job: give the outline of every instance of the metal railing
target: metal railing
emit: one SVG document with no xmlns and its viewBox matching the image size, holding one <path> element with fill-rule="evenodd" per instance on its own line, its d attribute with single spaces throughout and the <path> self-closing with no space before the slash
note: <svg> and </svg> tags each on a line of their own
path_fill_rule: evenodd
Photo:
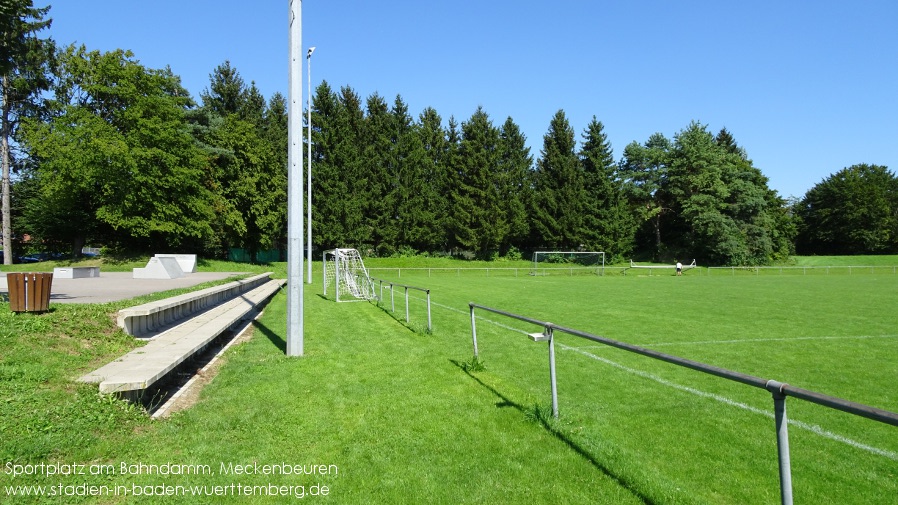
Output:
<svg viewBox="0 0 898 505">
<path fill-rule="evenodd" d="M 550 381 L 553 417 L 558 417 L 558 408 L 554 344 L 554 333 L 558 331 L 623 350 L 736 382 L 766 390 L 772 394 L 774 405 L 774 415 L 777 435 L 781 496 L 781 504 L 792 505 L 791 465 L 789 452 L 788 423 L 786 411 L 786 398 L 790 396 L 823 406 L 870 419 L 898 427 L 898 413 L 888 411 L 799 388 L 774 380 L 768 380 L 686 359 L 565 327 L 471 302 L 469 302 L 474 355 L 478 356 L 475 309 L 483 310 L 543 327 L 542 333 L 531 333 L 527 335 L 534 341 L 547 341 L 549 350 Z"/>
<path fill-rule="evenodd" d="M 378 300 L 383 301 L 383 288 L 385 283 L 389 286 L 391 301 L 391 311 L 395 313 L 394 285 L 404 288 L 405 310 L 405 320 L 408 324 L 410 320 L 409 311 L 409 290 L 416 290 L 426 293 L 427 321 L 427 330 L 432 331 L 431 305 L 430 298 L 430 289 L 406 285 L 372 277 L 371 280 L 379 284 L 379 291 Z"/>
<path fill-rule="evenodd" d="M 841 275 L 864 274 L 894 274 L 898 273 L 898 266 L 892 265 L 878 265 L 810 266 L 736 266 L 706 267 L 707 275 L 716 275 L 716 272 L 728 272 L 732 277 L 738 274 L 747 275 L 768 275 L 774 273 L 784 275 L 790 274 L 795 275 L 799 274 L 803 275 L 814 274 L 818 275 L 822 274 L 826 275 L 837 274 Z"/>
<path fill-rule="evenodd" d="M 397 277 L 401 277 L 403 271 L 422 273 L 426 271 L 428 277 L 438 274 L 454 274 L 459 277 L 464 273 L 483 273 L 486 277 L 490 277 L 492 273 L 497 275 L 518 277 L 519 276 L 544 275 L 565 275 L 570 276 L 595 273 L 596 267 L 578 266 L 539 267 L 536 271 L 531 267 L 406 267 L 376 267 L 368 268 L 368 272 L 379 271 L 395 272 Z"/>
</svg>

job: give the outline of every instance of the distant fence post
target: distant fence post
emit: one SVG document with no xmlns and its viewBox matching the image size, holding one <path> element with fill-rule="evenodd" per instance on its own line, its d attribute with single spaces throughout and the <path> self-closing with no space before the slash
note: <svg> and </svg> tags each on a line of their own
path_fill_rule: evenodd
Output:
<svg viewBox="0 0 898 505">
<path fill-rule="evenodd" d="M 432 332 L 431 312 L 430 293 L 430 289 L 426 289 L 427 303 L 427 320 L 428 330 Z"/>
</svg>

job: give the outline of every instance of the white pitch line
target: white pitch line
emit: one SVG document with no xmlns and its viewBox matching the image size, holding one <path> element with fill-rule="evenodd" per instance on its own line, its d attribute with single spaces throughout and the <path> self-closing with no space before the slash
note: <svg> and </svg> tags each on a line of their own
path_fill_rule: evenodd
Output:
<svg viewBox="0 0 898 505">
<path fill-rule="evenodd" d="M 674 383 L 643 371 L 631 368 L 582 350 L 586 347 L 572 347 L 558 342 L 559 347 L 565 350 L 570 350 L 638 376 L 652 380 L 666 386 L 702 397 L 713 399 L 722 403 L 773 419 L 776 419 L 772 412 L 764 410 L 715 394 Z M 819 426 L 792 419 L 788 419 L 788 424 L 808 431 L 822 437 L 849 445 L 855 448 L 893 460 L 898 462 L 898 453 L 868 445 L 826 430 Z M 746 342 L 779 340 L 861 338 L 892 338 L 898 335 L 883 335 L 881 336 L 834 337 L 799 337 L 792 339 L 773 339 L 743 340 Z M 477 316 L 481 320 L 509 330 L 526 334 L 527 332 L 495 321 Z M 465 314 L 466 312 L 447 305 L 432 302 L 432 304 L 455 312 Z M 605 348 L 609 346 L 599 346 Z"/>
<path fill-rule="evenodd" d="M 783 342 L 796 341 L 819 340 L 835 340 L 858 339 L 879 339 L 898 338 L 898 334 L 888 334 L 886 335 L 869 335 L 847 336 L 793 337 L 770 338 L 748 339 L 716 340 L 680 342 L 668 342 L 644 344 L 634 344 L 646 347 L 654 347 L 684 345 L 696 345 L 719 344 L 767 342 Z"/>
<path fill-rule="evenodd" d="M 584 351 L 582 347 L 573 347 L 559 343 L 559 347 L 565 350 L 570 350 L 638 376 L 652 380 L 666 386 L 702 397 L 713 399 L 722 403 L 773 419 L 773 413 L 715 394 L 677 384 L 640 370 L 634 369 Z M 798 428 L 803 429 L 828 439 L 840 442 L 861 450 L 885 457 L 892 460 L 898 461 L 898 453 L 874 447 L 826 430 L 819 426 L 792 419 L 787 423 Z M 514 331 L 526 334 L 525 331 L 505 325 L 489 319 L 477 317 L 483 321 Z M 432 302 L 433 304 L 446 309 L 461 313 L 465 312 L 449 306 Z M 838 337 L 799 337 L 799 339 L 828 338 L 840 338 Z M 862 336 L 853 338 L 881 338 L 877 336 Z M 786 339 L 762 339 L 766 340 L 788 340 Z M 888 335 L 880 337 L 893 337 Z"/>
<path fill-rule="evenodd" d="M 562 349 L 574 351 L 590 358 L 618 368 L 632 374 L 652 380 L 666 386 L 702 397 L 713 399 L 722 403 L 773 419 L 775 418 L 773 413 L 715 394 L 680 385 L 661 378 L 646 372 L 628 367 L 577 348 L 559 344 Z M 840 442 L 865 451 L 898 461 L 898 453 L 874 447 L 828 431 L 817 425 L 810 424 L 795 420 L 788 419 L 789 425 L 809 431 L 825 438 Z"/>
</svg>

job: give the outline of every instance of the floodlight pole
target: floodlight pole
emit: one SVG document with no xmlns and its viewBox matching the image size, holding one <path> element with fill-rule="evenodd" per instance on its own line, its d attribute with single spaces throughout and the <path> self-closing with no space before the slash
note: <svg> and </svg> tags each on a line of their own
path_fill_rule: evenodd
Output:
<svg viewBox="0 0 898 505">
<path fill-rule="evenodd" d="M 308 95 L 307 99 L 308 109 L 308 119 L 307 123 L 308 133 L 308 149 L 307 190 L 307 244 L 308 276 L 307 283 L 312 284 L 312 174 L 312 124 L 311 115 L 312 111 L 311 66 L 311 56 L 316 48 L 313 46 L 308 49 L 307 55 L 308 69 L 307 73 L 308 79 Z"/>
<path fill-rule="evenodd" d="M 301 84 L 301 0 L 289 0 L 289 64 L 288 155 L 288 269 L 286 354 L 290 356 L 302 356 L 304 332 L 303 323 L 303 254 L 302 171 L 303 163 L 301 118 L 302 114 L 301 97 L 302 93 Z"/>
</svg>

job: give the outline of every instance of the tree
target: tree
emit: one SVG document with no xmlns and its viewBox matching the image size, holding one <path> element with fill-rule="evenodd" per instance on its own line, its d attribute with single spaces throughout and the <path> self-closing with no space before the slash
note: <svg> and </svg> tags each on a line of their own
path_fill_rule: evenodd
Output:
<svg viewBox="0 0 898 505">
<path fill-rule="evenodd" d="M 898 179 L 887 167 L 879 165 L 857 164 L 843 169 L 827 178 L 810 189 L 801 201 L 797 211 L 801 220 L 797 251 L 802 254 L 878 254 L 898 252 Z"/>
<path fill-rule="evenodd" d="M 427 107 L 419 116 L 419 127 L 418 132 L 421 139 L 424 156 L 422 163 L 422 198 L 425 206 L 422 212 L 428 216 L 430 226 L 423 231 L 419 250 L 431 251 L 447 250 L 449 246 L 448 239 L 448 217 L 450 213 L 449 194 L 451 169 L 449 152 L 453 145 L 447 137 L 447 133 L 442 126 L 442 119 L 434 108 Z"/>
<path fill-rule="evenodd" d="M 519 127 L 509 116 L 500 129 L 499 148 L 499 164 L 497 176 L 495 180 L 499 197 L 499 204 L 508 224 L 508 232 L 500 244 L 500 250 L 504 255 L 511 247 L 524 248 L 530 233 L 529 215 L 527 205 L 531 196 L 529 184 L 529 177 L 533 162 L 529 147 L 526 146 L 526 138 L 521 132 Z"/>
<path fill-rule="evenodd" d="M 726 200 L 730 195 L 730 191 L 723 179 L 725 156 L 725 150 L 719 147 L 705 125 L 694 121 L 675 136 L 668 169 L 666 192 L 669 196 L 671 211 L 667 221 L 674 233 L 672 240 L 673 252 L 676 257 L 690 256 L 704 262 L 727 263 L 726 258 L 736 255 L 739 247 L 737 228 L 731 217 L 726 214 Z"/>
<path fill-rule="evenodd" d="M 244 81 L 237 70 L 231 66 L 230 61 L 226 60 L 223 64 L 216 67 L 210 76 L 210 86 L 202 91 L 200 95 L 203 107 L 209 109 L 216 114 L 223 117 L 232 114 L 236 114 L 245 108 L 247 100 L 247 91 Z"/>
<path fill-rule="evenodd" d="M 426 154 L 420 128 L 408 113 L 408 107 L 397 94 L 391 113 L 393 120 L 393 138 L 392 169 L 396 177 L 396 183 L 393 213 L 397 230 L 392 245 L 392 249 L 410 248 L 421 251 L 428 241 L 429 229 L 433 224 L 433 216 L 426 201 L 427 194 L 425 172 Z"/>
<path fill-rule="evenodd" d="M 393 121 L 387 102 L 375 92 L 367 98 L 362 133 L 361 173 L 365 174 L 366 182 L 363 186 L 357 179 L 352 192 L 360 198 L 363 207 L 362 219 L 365 236 L 361 243 L 370 246 L 381 255 L 391 255 L 395 250 L 393 248 L 398 232 L 394 211 L 396 203 L 398 184 L 396 176 L 396 163 L 393 146 Z"/>
<path fill-rule="evenodd" d="M 85 222 L 68 221 L 67 226 L 80 231 L 73 239 L 72 250 L 79 252 L 89 230 L 104 234 L 110 244 L 147 248 L 161 243 L 173 247 L 192 248 L 211 233 L 209 225 L 212 215 L 209 192 L 203 184 L 206 165 L 205 158 L 186 128 L 185 109 L 192 103 L 179 81 L 169 70 L 149 70 L 137 63 L 130 52 L 120 50 L 104 53 L 69 46 L 59 56 L 61 72 L 55 92 L 54 116 L 45 122 L 29 120 L 22 123 L 23 144 L 34 165 L 41 198 L 28 203 L 33 215 L 43 212 L 45 202 L 53 203 L 56 215 L 84 216 Z"/>
<path fill-rule="evenodd" d="M 0 4 L 0 164 L 2 168 L 2 229 L 3 263 L 9 265 L 13 262 L 11 215 L 11 185 L 12 147 L 11 140 L 16 134 L 19 121 L 34 112 L 37 96 L 43 91 L 49 89 L 55 46 L 52 40 L 38 38 L 37 33 L 51 26 L 51 20 L 43 18 L 51 7 L 34 8 L 32 0 L 6 0 Z"/>
<path fill-rule="evenodd" d="M 499 209 L 497 188 L 494 182 L 500 162 L 499 143 L 499 130 L 495 127 L 482 107 L 478 107 L 470 119 L 462 124 L 462 133 L 459 149 L 460 163 L 453 195 L 453 223 L 452 228 L 455 241 L 461 246 L 473 252 L 480 258 L 488 258 L 492 251 L 496 249 L 508 233 L 509 227 L 506 216 Z"/>
<path fill-rule="evenodd" d="M 271 147 L 273 157 L 272 161 L 276 181 L 286 181 L 288 177 L 288 121 L 287 100 L 281 93 L 275 92 L 269 101 L 264 113 L 262 135 Z M 286 251 L 288 247 L 287 240 L 287 189 L 286 184 L 275 184 L 274 204 L 275 222 L 273 233 L 273 242 L 276 248 L 281 251 Z M 284 262 L 287 258 L 281 258 Z"/>
<path fill-rule="evenodd" d="M 582 168 L 575 152 L 576 144 L 573 131 L 563 111 L 559 110 L 551 120 L 548 132 L 544 136 L 543 148 L 534 173 L 533 226 L 541 245 L 551 248 L 570 249 L 578 249 L 583 243 L 584 222 L 583 217 L 584 202 L 586 198 Z"/>
<path fill-rule="evenodd" d="M 282 152 L 286 146 L 286 112 L 283 97 L 272 104 L 281 109 L 267 110 L 265 101 L 254 84 L 246 88 L 238 71 L 226 62 L 215 69 L 209 88 L 202 93 L 203 107 L 209 117 L 207 130 L 200 137 L 208 153 L 211 167 L 210 188 L 214 191 L 217 220 L 213 222 L 217 237 L 215 241 L 216 248 L 225 253 L 232 247 L 244 248 L 252 261 L 256 261 L 258 252 L 271 248 L 283 239 L 286 222 L 284 207 L 286 200 L 286 157 Z"/>
<path fill-rule="evenodd" d="M 594 116 L 583 133 L 583 142 L 579 157 L 583 172 L 585 199 L 583 205 L 583 243 L 586 249 L 606 251 L 612 258 L 623 259 L 632 252 L 636 221 L 632 217 L 619 180 L 611 146 L 604 131 L 603 125 Z"/>
<path fill-rule="evenodd" d="M 662 133 L 654 133 L 643 145 L 633 142 L 625 147 L 624 156 L 620 163 L 619 173 L 624 185 L 623 189 L 633 214 L 639 223 L 646 223 L 650 226 L 651 245 L 646 247 L 651 249 L 653 259 L 659 262 L 663 253 L 662 230 L 662 218 L 664 213 L 670 210 L 667 206 L 666 193 L 668 161 L 672 144 Z"/>
</svg>

